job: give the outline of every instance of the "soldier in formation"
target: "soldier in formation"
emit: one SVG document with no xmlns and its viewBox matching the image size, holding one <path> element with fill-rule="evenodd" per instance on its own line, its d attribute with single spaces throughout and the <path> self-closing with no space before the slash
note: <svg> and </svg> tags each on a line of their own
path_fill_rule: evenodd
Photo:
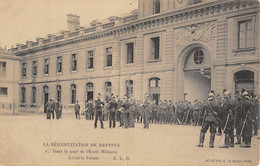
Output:
<svg viewBox="0 0 260 166">
<path fill-rule="evenodd" d="M 95 100 L 94 111 L 95 109 L 95 118 L 94 127 L 96 130 L 97 126 L 97 122 L 99 118 L 99 120 L 101 125 L 101 129 L 104 129 L 103 120 L 103 111 L 104 103 L 101 99 L 101 94 L 99 93 L 97 97 L 97 100 Z"/>
<path fill-rule="evenodd" d="M 211 91 L 208 96 L 208 100 L 207 101 L 204 105 L 204 117 L 201 130 L 200 133 L 199 144 L 196 146 L 201 147 L 203 147 L 204 140 L 205 136 L 205 134 L 210 127 L 210 137 L 209 146 L 210 148 L 214 148 L 214 144 L 215 136 L 217 125 L 217 120 L 220 113 L 220 106 L 218 102 L 216 101 L 215 97 L 215 93 L 212 91 Z"/>
<path fill-rule="evenodd" d="M 170 100 L 159 100 L 158 105 L 156 100 L 151 100 L 151 97 L 147 93 L 144 97 L 144 101 L 134 99 L 132 94 L 129 99 L 125 94 L 123 101 L 117 96 L 108 97 L 106 104 L 102 102 L 100 93 L 94 103 L 91 100 L 86 103 L 85 109 L 87 117 L 86 118 L 91 120 L 95 117 L 94 127 L 97 128 L 97 122 L 99 119 L 102 128 L 104 128 L 103 122 L 105 115 L 104 110 L 107 108 L 109 120 L 109 128 L 116 127 L 116 122 L 118 121 L 120 127 L 131 128 L 135 127 L 135 122 L 140 123 L 144 123 L 144 128 L 149 130 L 149 123 L 160 124 L 167 124 L 201 126 L 200 140 L 198 147 L 203 147 L 205 134 L 210 127 L 210 148 L 214 147 L 215 133 L 223 134 L 224 140 L 223 139 L 224 144 L 219 148 L 225 148 L 234 147 L 237 143 L 242 148 L 247 147 L 245 148 L 251 147 L 251 139 L 253 135 L 257 135 L 259 116 L 259 100 L 257 96 L 249 95 L 247 91 L 243 90 L 241 92 L 237 91 L 233 97 L 230 92 L 231 91 L 225 89 L 222 94 L 215 95 L 214 91 L 211 91 L 207 100 L 201 101 L 196 100 L 192 103 L 186 100 L 176 102 L 175 104 Z M 54 111 L 56 114 L 56 118 L 60 120 L 62 113 L 62 104 L 57 99 L 57 103 L 51 99 L 46 103 L 47 119 L 54 118 Z M 80 106 L 77 101 L 74 108 L 76 119 L 79 119 Z M 234 140 L 236 136 L 236 144 Z M 218 139 L 221 140 L 222 136 Z"/>
</svg>

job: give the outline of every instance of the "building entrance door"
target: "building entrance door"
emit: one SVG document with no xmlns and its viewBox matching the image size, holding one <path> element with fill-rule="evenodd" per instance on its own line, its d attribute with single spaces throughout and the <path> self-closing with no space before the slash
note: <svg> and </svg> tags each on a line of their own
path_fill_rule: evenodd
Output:
<svg viewBox="0 0 260 166">
<path fill-rule="evenodd" d="M 179 80 L 178 89 L 177 87 L 178 95 L 178 100 L 186 100 L 192 102 L 195 100 L 202 101 L 206 99 L 207 99 L 209 91 L 211 90 L 211 62 L 210 57 L 208 53 L 202 46 L 198 45 L 195 45 L 188 48 L 182 56 L 184 57 L 183 61 L 180 61 L 181 68 L 179 70 L 179 75 L 177 79 Z"/>
</svg>

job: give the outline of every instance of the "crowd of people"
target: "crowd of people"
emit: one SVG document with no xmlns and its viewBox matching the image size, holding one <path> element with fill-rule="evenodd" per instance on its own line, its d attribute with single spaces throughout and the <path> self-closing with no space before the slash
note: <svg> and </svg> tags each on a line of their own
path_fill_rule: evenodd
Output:
<svg viewBox="0 0 260 166">
<path fill-rule="evenodd" d="M 100 127 L 104 130 L 104 125 L 103 121 L 109 120 L 109 128 L 115 128 L 117 123 L 119 123 L 119 127 L 130 128 L 134 128 L 136 123 L 144 123 L 144 128 L 149 130 L 149 123 L 160 124 L 201 126 L 201 130 L 198 147 L 203 147 L 204 137 L 209 127 L 210 129 L 210 148 L 214 147 L 215 132 L 220 136 L 224 131 L 224 145 L 220 148 L 225 148 L 234 147 L 234 137 L 237 136 L 237 144 L 240 144 L 240 147 L 250 147 L 252 134 L 257 135 L 259 112 L 259 102 L 257 96 L 249 95 L 247 91 L 243 90 L 233 95 L 231 95 L 230 91 L 225 89 L 222 94 L 215 95 L 214 91 L 210 92 L 207 100 L 201 101 L 196 100 L 192 103 L 188 101 L 179 101 L 174 104 L 171 100 L 159 100 L 158 103 L 146 94 L 143 101 L 135 100 L 131 94 L 130 97 L 124 96 L 123 100 L 112 94 L 106 101 L 102 101 L 101 94 L 98 94 L 97 99 L 93 102 L 92 100 L 86 101 L 85 105 L 81 111 L 79 103 L 77 102 L 74 107 L 76 119 L 80 119 L 80 112 L 85 115 L 86 120 L 94 120 L 94 128 L 97 128 L 97 122 L 100 121 Z M 47 103 L 47 120 L 56 112 L 57 118 L 61 118 L 62 110 L 62 104 L 58 101 L 51 101 Z"/>
</svg>

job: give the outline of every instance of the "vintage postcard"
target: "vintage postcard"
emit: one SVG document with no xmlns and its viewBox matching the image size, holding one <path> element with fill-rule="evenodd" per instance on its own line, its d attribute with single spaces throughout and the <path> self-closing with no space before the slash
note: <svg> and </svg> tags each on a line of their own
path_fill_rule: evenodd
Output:
<svg viewBox="0 0 260 166">
<path fill-rule="evenodd" d="M 193 165 L 197 166 L 206 165 L 255 166 L 260 164 L 259 159 L 260 59 L 260 27 L 260 5 L 258 0 L 55 0 L 0 0 L 0 166 L 60 166 L 110 165 L 127 166 L 138 165 L 142 166 L 159 165 L 166 166 Z"/>
</svg>

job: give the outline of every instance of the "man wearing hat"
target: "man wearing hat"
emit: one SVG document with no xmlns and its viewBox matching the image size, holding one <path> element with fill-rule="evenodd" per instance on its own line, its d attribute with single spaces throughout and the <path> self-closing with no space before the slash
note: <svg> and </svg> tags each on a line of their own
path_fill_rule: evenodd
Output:
<svg viewBox="0 0 260 166">
<path fill-rule="evenodd" d="M 242 94 L 242 100 L 240 104 L 242 112 L 242 123 L 243 123 L 239 137 L 241 140 L 241 135 L 243 139 L 243 143 L 240 146 L 240 147 L 245 148 L 250 148 L 251 146 L 252 128 L 253 120 L 255 116 L 254 115 L 254 111 L 252 103 L 249 100 L 249 95 L 247 91 L 244 91 Z"/>
<path fill-rule="evenodd" d="M 79 101 L 77 101 L 74 107 L 76 118 L 77 119 L 81 120 L 80 119 L 80 106 L 78 102 Z"/>
<path fill-rule="evenodd" d="M 199 147 L 203 147 L 204 140 L 205 136 L 206 131 L 207 133 L 208 128 L 210 128 L 210 139 L 209 144 L 210 148 L 214 148 L 214 142 L 217 125 L 217 121 L 220 108 L 219 103 L 216 101 L 214 95 L 215 97 L 214 91 L 210 91 L 208 96 L 208 100 L 205 103 L 203 107 L 204 107 L 204 111 L 205 117 L 204 122 L 202 125 L 201 131 L 200 134 L 200 140 L 198 145 L 196 146 Z"/>
<path fill-rule="evenodd" d="M 116 122 L 116 112 L 118 105 L 115 99 L 115 96 L 114 95 L 110 96 L 112 97 L 109 102 L 109 128 L 111 128 L 112 124 L 113 121 L 113 128 L 115 128 Z"/>
<path fill-rule="evenodd" d="M 123 99 L 122 107 L 123 109 L 124 120 L 125 128 L 128 128 L 129 127 L 130 119 L 130 103 L 126 95 L 125 95 Z"/>
<path fill-rule="evenodd" d="M 102 109 L 104 108 L 101 108 L 105 105 L 104 104 L 101 100 L 101 95 L 102 94 L 98 93 L 97 100 L 95 100 L 95 117 L 94 128 L 97 128 L 97 123 L 98 119 L 100 120 L 101 128 L 102 129 L 104 129 L 103 120 L 102 113 L 103 115 Z"/>
<path fill-rule="evenodd" d="M 144 127 L 145 129 L 149 129 L 149 125 L 151 110 L 152 104 L 149 99 L 149 95 L 147 94 L 145 94 L 145 99 L 142 106 L 143 108 L 143 113 L 144 123 Z"/>
<path fill-rule="evenodd" d="M 47 115 L 47 119 L 51 119 L 51 113 L 52 113 L 54 109 L 54 105 L 51 98 L 50 100 L 49 98 L 49 100 L 46 104 Z M 54 118 L 54 113 L 53 115 L 53 120 Z"/>
<path fill-rule="evenodd" d="M 231 92 L 228 90 L 224 90 L 223 92 L 224 97 L 224 101 L 221 107 L 222 117 L 223 117 L 222 124 L 222 128 L 225 134 L 224 145 L 219 147 L 221 148 L 225 148 L 234 147 L 234 119 L 235 115 L 234 104 L 231 99 Z"/>
</svg>

